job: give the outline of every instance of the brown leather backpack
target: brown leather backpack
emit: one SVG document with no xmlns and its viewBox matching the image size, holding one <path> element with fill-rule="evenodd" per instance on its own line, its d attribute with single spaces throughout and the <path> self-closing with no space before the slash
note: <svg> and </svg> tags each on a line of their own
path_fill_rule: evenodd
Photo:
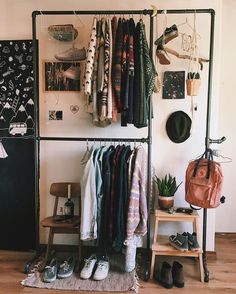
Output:
<svg viewBox="0 0 236 294">
<path fill-rule="evenodd" d="M 186 171 L 185 186 L 185 200 L 191 204 L 203 208 L 215 208 L 219 206 L 221 202 L 221 193 L 222 189 L 223 179 L 222 169 L 220 163 L 213 161 L 212 150 L 208 149 L 201 157 L 201 158 L 190 162 L 188 166 Z M 209 155 L 207 160 L 203 157 L 208 153 Z"/>
</svg>

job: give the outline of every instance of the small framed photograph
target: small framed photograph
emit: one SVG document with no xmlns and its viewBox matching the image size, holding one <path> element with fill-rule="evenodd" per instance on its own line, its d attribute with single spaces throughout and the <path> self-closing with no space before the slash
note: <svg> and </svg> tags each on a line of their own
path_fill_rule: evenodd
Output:
<svg viewBox="0 0 236 294">
<path fill-rule="evenodd" d="M 184 99 L 185 97 L 185 71 L 166 71 L 164 72 L 163 87 L 163 99 Z"/>
<path fill-rule="evenodd" d="M 80 91 L 81 89 L 81 66 L 79 62 L 72 62 L 50 61 L 44 61 L 43 64 L 43 85 L 44 91 Z"/>
</svg>

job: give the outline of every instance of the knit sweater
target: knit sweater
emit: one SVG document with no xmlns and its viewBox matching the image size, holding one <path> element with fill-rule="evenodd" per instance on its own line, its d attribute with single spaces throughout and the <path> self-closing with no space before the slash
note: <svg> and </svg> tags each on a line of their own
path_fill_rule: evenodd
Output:
<svg viewBox="0 0 236 294">
<path fill-rule="evenodd" d="M 96 40 L 97 36 L 96 33 L 97 19 L 95 18 L 94 17 L 93 22 L 92 29 L 90 37 L 90 39 L 87 51 L 87 55 L 85 73 L 85 83 L 84 81 L 85 93 L 87 95 L 91 95 L 92 85 L 92 78 L 94 63 L 95 52 L 96 44 Z"/>
<path fill-rule="evenodd" d="M 132 178 L 130 196 L 129 200 L 127 221 L 126 234 L 126 238 L 127 240 L 132 238 L 134 234 L 140 235 L 142 236 L 146 234 L 147 230 L 147 188 L 147 156 L 144 148 L 141 146 L 137 148 L 134 169 Z"/>
</svg>

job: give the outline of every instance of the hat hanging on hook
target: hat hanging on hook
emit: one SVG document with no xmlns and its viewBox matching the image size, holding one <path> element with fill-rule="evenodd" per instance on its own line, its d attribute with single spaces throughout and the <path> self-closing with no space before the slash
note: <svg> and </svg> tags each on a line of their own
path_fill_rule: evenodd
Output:
<svg viewBox="0 0 236 294">
<path fill-rule="evenodd" d="M 7 151 L 6 153 L 4 146 L 3 148 L 3 145 L 1 139 L 0 142 L 0 158 L 4 158 L 3 159 L 8 157 Z"/>
</svg>

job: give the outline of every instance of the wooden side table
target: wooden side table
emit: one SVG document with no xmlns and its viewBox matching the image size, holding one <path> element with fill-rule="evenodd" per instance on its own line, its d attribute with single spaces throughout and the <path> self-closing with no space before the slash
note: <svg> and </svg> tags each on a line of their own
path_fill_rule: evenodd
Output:
<svg viewBox="0 0 236 294">
<path fill-rule="evenodd" d="M 152 246 L 152 250 L 151 273 L 151 279 L 153 279 L 155 260 L 156 255 L 177 256 L 197 257 L 199 262 L 200 279 L 202 283 L 204 280 L 204 275 L 202 257 L 202 250 L 194 251 L 181 251 L 175 248 L 168 243 L 158 242 L 158 226 L 160 221 L 183 222 L 192 222 L 193 227 L 193 231 L 197 233 L 197 238 L 199 238 L 199 216 L 196 210 L 191 215 L 183 213 L 178 213 L 170 214 L 167 212 L 156 208 L 155 213 L 154 239 Z"/>
</svg>

